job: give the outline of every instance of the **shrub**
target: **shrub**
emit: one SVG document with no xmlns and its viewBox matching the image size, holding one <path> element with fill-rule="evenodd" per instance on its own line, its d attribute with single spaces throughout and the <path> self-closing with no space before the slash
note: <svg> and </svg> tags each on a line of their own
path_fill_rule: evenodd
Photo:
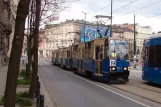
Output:
<svg viewBox="0 0 161 107">
<path fill-rule="evenodd" d="M 19 74 L 20 76 L 25 77 L 26 75 L 26 71 L 25 70 L 21 70 Z"/>
<path fill-rule="evenodd" d="M 32 106 L 32 101 L 30 99 L 26 99 L 18 97 L 16 101 L 16 105 L 17 103 L 20 107 L 31 106 Z"/>
<path fill-rule="evenodd" d="M 2 96 L 0 100 L 0 105 L 3 105 L 4 103 L 4 96 Z"/>
<path fill-rule="evenodd" d="M 16 97 L 16 104 L 20 106 L 21 107 L 32 106 L 32 102 L 31 99 L 28 98 L 28 93 L 26 92 L 21 92 L 17 94 Z M 4 96 L 3 96 L 0 101 L 0 105 L 4 105 Z"/>
<path fill-rule="evenodd" d="M 25 69 L 21 69 L 20 73 L 18 74 L 24 78 L 26 78 L 26 70 Z M 30 71 L 30 75 L 29 78 L 33 77 L 32 76 L 32 71 Z"/>
<path fill-rule="evenodd" d="M 26 90 L 25 92 L 21 92 L 17 93 L 17 96 L 20 97 L 28 98 L 29 96 L 28 92 Z"/>
</svg>

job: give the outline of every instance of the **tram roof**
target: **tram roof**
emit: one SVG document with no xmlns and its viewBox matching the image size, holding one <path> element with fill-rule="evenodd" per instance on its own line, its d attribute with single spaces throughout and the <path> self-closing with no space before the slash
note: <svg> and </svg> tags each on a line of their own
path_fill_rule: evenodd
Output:
<svg viewBox="0 0 161 107">
<path fill-rule="evenodd" d="M 161 34 L 154 34 L 149 36 L 145 39 L 150 39 L 161 38 Z"/>
</svg>

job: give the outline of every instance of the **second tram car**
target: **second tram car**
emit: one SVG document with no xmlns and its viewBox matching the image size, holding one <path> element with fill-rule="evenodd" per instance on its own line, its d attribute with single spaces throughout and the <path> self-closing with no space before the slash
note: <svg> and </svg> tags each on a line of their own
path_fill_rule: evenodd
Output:
<svg viewBox="0 0 161 107">
<path fill-rule="evenodd" d="M 143 54 L 143 62 L 142 75 L 142 79 L 151 83 L 160 84 L 161 84 L 161 34 L 154 34 L 156 35 L 152 35 L 145 39 L 144 43 Z"/>
</svg>

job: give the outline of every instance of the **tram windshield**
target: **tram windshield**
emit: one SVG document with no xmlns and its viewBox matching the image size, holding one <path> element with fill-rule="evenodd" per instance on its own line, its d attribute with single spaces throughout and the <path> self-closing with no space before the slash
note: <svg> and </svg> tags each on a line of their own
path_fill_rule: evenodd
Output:
<svg viewBox="0 0 161 107">
<path fill-rule="evenodd" d="M 108 52 L 110 60 L 111 59 L 124 59 L 128 60 L 128 41 L 124 40 L 110 40 L 109 45 L 109 52 Z"/>
</svg>

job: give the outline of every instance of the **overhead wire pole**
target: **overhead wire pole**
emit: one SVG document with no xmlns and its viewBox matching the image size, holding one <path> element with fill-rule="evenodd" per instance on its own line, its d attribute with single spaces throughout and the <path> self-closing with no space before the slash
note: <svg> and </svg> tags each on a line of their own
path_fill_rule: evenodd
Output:
<svg viewBox="0 0 161 107">
<path fill-rule="evenodd" d="M 136 57 L 136 30 L 135 17 L 135 13 L 134 15 L 134 60 Z"/>
<path fill-rule="evenodd" d="M 83 11 L 84 15 L 84 43 L 85 41 L 85 33 L 86 21 L 86 16 L 89 12 L 88 13 Z"/>
<path fill-rule="evenodd" d="M 112 21 L 113 17 L 112 19 L 113 13 L 113 0 L 111 0 L 111 30 L 110 37 L 112 37 Z"/>
<path fill-rule="evenodd" d="M 88 13 L 84 12 L 83 11 L 84 15 L 84 43 L 85 41 L 85 33 L 86 21 L 86 14 Z"/>
</svg>

